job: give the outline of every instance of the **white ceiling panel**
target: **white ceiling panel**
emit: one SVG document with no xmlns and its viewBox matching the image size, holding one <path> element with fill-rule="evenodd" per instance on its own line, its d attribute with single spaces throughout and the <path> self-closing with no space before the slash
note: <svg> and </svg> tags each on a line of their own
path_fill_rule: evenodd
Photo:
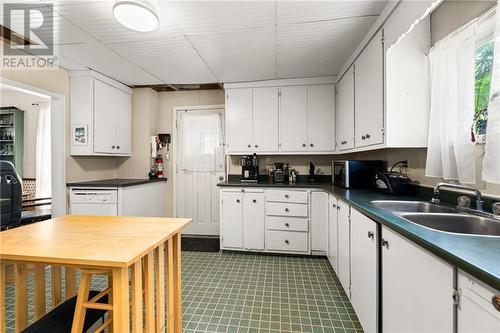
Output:
<svg viewBox="0 0 500 333">
<path fill-rule="evenodd" d="M 341 67 L 357 46 L 376 19 L 375 17 L 365 17 L 359 18 L 321 22 L 285 25 L 277 27 L 277 74 L 279 78 L 292 77 L 318 76 L 321 75 L 336 75 Z"/>
<path fill-rule="evenodd" d="M 379 0 L 371 1 L 357 0 L 351 1 L 342 0 L 338 1 L 277 1 L 276 6 L 276 16 L 278 25 L 306 22 L 323 21 L 347 18 L 369 16 L 378 16 L 386 4 L 388 0 Z"/>
<path fill-rule="evenodd" d="M 208 34 L 224 32 L 231 32 L 256 28 L 269 27 L 273 27 L 275 23 L 275 5 L 274 1 L 159 1 L 157 5 L 159 9 L 171 22 L 175 22 L 182 31 L 187 34 Z"/>
</svg>

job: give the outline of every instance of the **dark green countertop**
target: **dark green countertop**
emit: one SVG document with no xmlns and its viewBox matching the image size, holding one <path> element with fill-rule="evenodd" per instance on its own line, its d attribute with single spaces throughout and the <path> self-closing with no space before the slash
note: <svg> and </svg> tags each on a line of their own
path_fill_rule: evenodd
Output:
<svg viewBox="0 0 500 333">
<path fill-rule="evenodd" d="M 242 187 L 307 188 L 315 188 L 324 190 L 347 202 L 353 207 L 367 216 L 407 238 L 449 263 L 468 273 L 500 291 L 500 237 L 492 237 L 472 235 L 462 235 L 436 231 L 410 222 L 388 211 L 375 207 L 369 203 L 373 200 L 430 200 L 428 198 L 392 196 L 379 193 L 372 190 L 354 189 L 349 190 L 334 186 L 330 183 L 308 182 L 289 184 L 279 184 L 266 182 L 243 184 L 238 181 L 220 182 L 218 186 Z"/>
</svg>

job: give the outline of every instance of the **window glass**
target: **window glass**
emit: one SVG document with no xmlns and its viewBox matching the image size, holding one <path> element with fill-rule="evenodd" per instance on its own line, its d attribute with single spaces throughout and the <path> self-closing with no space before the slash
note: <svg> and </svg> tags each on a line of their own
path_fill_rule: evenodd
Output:
<svg viewBox="0 0 500 333">
<path fill-rule="evenodd" d="M 473 140 L 482 144 L 485 140 L 487 117 L 487 111 L 489 103 L 489 98 L 491 79 L 493 59 L 494 41 L 490 40 L 476 49 L 475 85 L 475 114 L 473 126 Z"/>
</svg>

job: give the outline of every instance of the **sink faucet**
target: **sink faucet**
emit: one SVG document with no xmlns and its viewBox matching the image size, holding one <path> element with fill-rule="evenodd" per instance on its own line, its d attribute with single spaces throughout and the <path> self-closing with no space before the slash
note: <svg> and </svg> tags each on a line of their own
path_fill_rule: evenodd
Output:
<svg viewBox="0 0 500 333">
<path fill-rule="evenodd" d="M 479 211 L 483 211 L 483 205 L 484 201 L 482 200 L 482 196 L 480 191 L 476 189 L 467 186 L 448 183 L 438 183 L 434 188 L 433 192 L 433 196 L 431 200 L 431 202 L 435 204 L 439 204 L 440 202 L 440 190 L 442 187 L 446 187 L 475 193 L 476 199 L 476 209 Z"/>
</svg>

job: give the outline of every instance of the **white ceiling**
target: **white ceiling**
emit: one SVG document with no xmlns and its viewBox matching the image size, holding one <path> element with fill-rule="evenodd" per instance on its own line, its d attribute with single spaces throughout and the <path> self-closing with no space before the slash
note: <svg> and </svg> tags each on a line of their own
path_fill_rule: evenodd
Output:
<svg viewBox="0 0 500 333">
<path fill-rule="evenodd" d="M 122 26 L 113 18 L 112 11 L 113 1 L 97 1 L 39 0 L 48 3 L 55 3 L 56 16 L 54 20 L 57 33 L 57 41 L 62 66 L 68 69 L 81 69 L 89 67 L 129 85 L 228 82 L 331 75 L 335 76 L 375 21 L 385 5 L 386 1 L 371 0 L 363 1 L 193 1 L 151 1 L 159 16 L 160 26 L 156 31 L 148 33 L 134 32 Z"/>
</svg>

